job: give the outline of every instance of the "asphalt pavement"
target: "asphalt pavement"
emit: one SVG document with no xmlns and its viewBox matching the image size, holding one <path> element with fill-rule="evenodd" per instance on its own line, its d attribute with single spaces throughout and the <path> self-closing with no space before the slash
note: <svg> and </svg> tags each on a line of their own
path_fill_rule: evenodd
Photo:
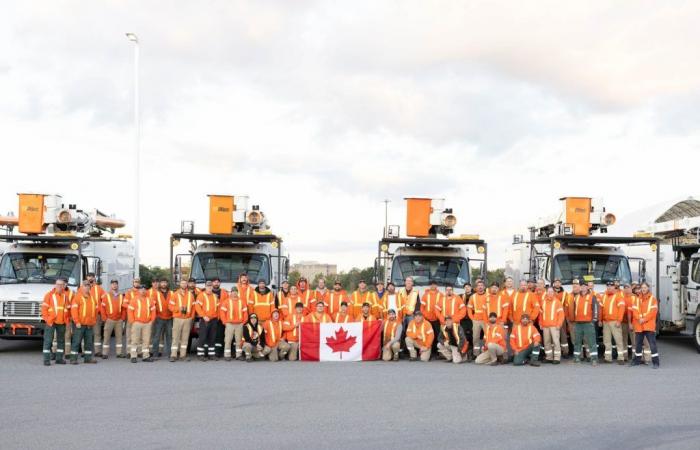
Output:
<svg viewBox="0 0 700 450">
<path fill-rule="evenodd" d="M 349 448 L 575 448 L 675 448 L 700 449 L 700 357 L 687 338 L 667 337 L 659 341 L 662 368 L 574 365 L 532 367 L 456 365 L 438 361 L 428 363 L 401 361 L 396 363 L 226 362 L 158 362 L 132 364 L 125 360 L 112 358 L 94 365 L 43 367 L 39 341 L 0 341 L 0 448 L 270 448 L 344 449 Z"/>
</svg>

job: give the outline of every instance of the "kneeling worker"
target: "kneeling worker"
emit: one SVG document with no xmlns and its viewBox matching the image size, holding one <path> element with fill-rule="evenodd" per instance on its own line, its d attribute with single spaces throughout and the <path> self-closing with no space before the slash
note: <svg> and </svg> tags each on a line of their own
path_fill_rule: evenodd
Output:
<svg viewBox="0 0 700 450">
<path fill-rule="evenodd" d="M 245 355 L 246 362 L 252 362 L 252 358 L 259 359 L 264 358 L 263 351 L 263 344 L 265 341 L 265 333 L 263 328 L 258 321 L 257 314 L 254 313 L 249 315 L 248 321 L 243 329 L 243 344 L 242 348 Z"/>
<path fill-rule="evenodd" d="M 511 347 L 514 353 L 513 365 L 524 365 L 528 358 L 531 366 L 541 366 L 538 359 L 540 351 L 541 338 L 540 334 L 530 321 L 528 313 L 521 316 L 521 322 L 513 328 L 510 338 Z"/>
<path fill-rule="evenodd" d="M 454 322 L 451 316 L 444 316 L 445 323 L 439 327 L 440 330 L 437 347 L 440 354 L 448 361 L 457 364 L 468 360 L 468 342 L 464 331 L 459 322 Z"/>
<path fill-rule="evenodd" d="M 430 360 L 432 343 L 435 337 L 431 324 L 425 321 L 421 312 L 418 311 L 414 313 L 414 317 L 408 325 L 406 333 L 406 345 L 409 351 L 410 361 L 416 361 L 419 352 L 420 361 L 426 362 Z"/>
<path fill-rule="evenodd" d="M 265 345 L 263 351 L 263 355 L 268 356 L 270 361 L 277 361 L 286 357 L 290 347 L 288 343 L 283 340 L 283 323 L 280 319 L 280 311 L 276 309 L 272 311 L 271 320 L 265 322 L 263 326 L 265 334 Z"/>
<path fill-rule="evenodd" d="M 485 329 L 484 336 L 484 341 L 483 352 L 478 355 L 475 361 L 476 364 L 481 364 L 494 365 L 498 363 L 499 359 L 502 359 L 506 351 L 506 343 L 505 338 L 506 334 L 503 326 L 497 321 L 498 316 L 495 312 L 491 312 L 488 317 L 488 323 Z"/>
<path fill-rule="evenodd" d="M 397 319 L 396 311 L 393 309 L 388 310 L 387 320 L 383 323 L 382 342 L 382 359 L 385 361 L 399 361 L 400 343 L 400 338 L 402 334 L 402 324 Z"/>
</svg>

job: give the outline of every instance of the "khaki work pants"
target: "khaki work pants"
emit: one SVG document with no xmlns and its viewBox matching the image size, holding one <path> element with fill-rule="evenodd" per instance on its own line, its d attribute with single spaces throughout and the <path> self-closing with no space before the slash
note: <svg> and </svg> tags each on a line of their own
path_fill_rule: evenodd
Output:
<svg viewBox="0 0 700 450">
<path fill-rule="evenodd" d="M 447 360 L 457 364 L 461 363 L 467 359 L 463 357 L 457 346 L 450 345 L 446 345 L 439 342 L 437 346 L 438 348 L 438 352 Z"/>
<path fill-rule="evenodd" d="M 473 320 L 472 323 L 472 338 L 474 343 L 473 348 L 474 354 L 475 356 L 481 353 L 482 344 L 481 335 L 482 331 L 485 330 L 485 325 L 484 321 Z"/>
<path fill-rule="evenodd" d="M 232 357 L 232 344 L 235 336 L 235 351 L 236 357 L 242 356 L 242 340 L 243 324 L 225 323 L 224 344 L 224 357 Z"/>
<path fill-rule="evenodd" d="M 547 361 L 560 361 L 562 352 L 561 348 L 560 333 L 560 327 L 543 327 L 544 341 L 544 347 L 545 357 Z"/>
<path fill-rule="evenodd" d="M 104 323 L 104 327 L 102 351 L 103 355 L 108 355 L 110 350 L 110 342 L 112 334 L 114 331 L 116 348 L 116 355 L 126 355 L 126 349 L 123 348 L 122 343 L 122 336 L 123 320 L 117 320 L 107 319 Z"/>
<path fill-rule="evenodd" d="M 560 342 L 561 352 L 564 356 L 568 356 L 570 352 L 568 340 L 568 325 L 565 319 L 560 329 Z"/>
<path fill-rule="evenodd" d="M 256 359 L 263 359 L 265 356 L 262 350 L 258 350 L 258 348 L 254 346 L 250 343 L 245 342 L 242 346 L 242 349 L 245 354 L 247 359 L 251 358 L 252 357 Z"/>
<path fill-rule="evenodd" d="M 418 358 L 418 352 L 420 352 L 420 361 L 426 362 L 430 360 L 431 352 L 431 348 L 427 348 L 427 350 L 423 351 L 417 349 L 418 345 L 412 338 L 406 336 L 406 345 L 409 351 L 410 358 Z"/>
<path fill-rule="evenodd" d="M 624 361 L 627 348 L 622 339 L 622 326 L 613 321 L 603 322 L 603 342 L 605 347 L 604 356 L 605 361 L 612 362 L 613 348 L 617 348 L 617 357 L 618 361 Z M 615 345 L 612 344 L 613 338 Z"/>
<path fill-rule="evenodd" d="M 506 351 L 502 347 L 496 344 L 489 344 L 487 350 L 481 353 L 475 360 L 475 364 L 483 364 L 490 365 L 494 364 L 498 361 L 498 357 L 503 356 Z"/>
<path fill-rule="evenodd" d="M 143 358 L 148 358 L 150 355 L 149 350 L 149 345 L 151 338 L 151 333 L 152 323 L 133 322 L 131 328 L 131 358 L 136 358 L 138 354 L 138 348 L 142 346 L 143 352 Z"/>
<path fill-rule="evenodd" d="M 400 348 L 400 343 L 397 341 L 389 346 L 387 349 L 386 346 L 383 346 L 382 351 L 382 359 L 385 361 L 390 361 L 395 358 L 398 359 Z"/>
<path fill-rule="evenodd" d="M 187 349 L 189 342 L 193 319 L 191 318 L 173 318 L 173 325 L 172 336 L 171 351 L 170 353 L 171 357 L 178 357 L 178 349 L 179 351 L 179 357 L 182 359 L 186 358 L 187 354 Z"/>
<path fill-rule="evenodd" d="M 101 354 L 103 345 L 102 338 L 103 322 L 101 316 L 98 314 L 96 318 L 96 322 L 93 327 L 94 343 L 94 350 L 95 354 L 99 356 Z"/>
<path fill-rule="evenodd" d="M 297 342 L 289 342 L 289 347 L 290 345 L 288 356 L 289 361 L 295 361 L 298 359 L 299 351 L 299 343 Z"/>
<path fill-rule="evenodd" d="M 263 355 L 268 357 L 270 361 L 277 361 L 285 358 L 288 352 L 290 347 L 288 343 L 284 340 L 280 340 L 276 345 L 272 347 L 266 345 L 263 350 Z"/>
</svg>

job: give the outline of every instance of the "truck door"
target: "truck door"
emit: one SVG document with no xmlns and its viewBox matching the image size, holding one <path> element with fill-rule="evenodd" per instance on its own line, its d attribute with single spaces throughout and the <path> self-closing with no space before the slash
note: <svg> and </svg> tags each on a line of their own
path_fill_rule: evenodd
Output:
<svg viewBox="0 0 700 450">
<path fill-rule="evenodd" d="M 103 267 L 102 262 L 100 257 L 92 256 L 83 256 L 83 263 L 82 278 L 83 280 L 87 278 L 87 274 L 91 272 L 95 274 L 96 278 L 98 284 L 102 284 L 102 271 Z"/>
<path fill-rule="evenodd" d="M 637 280 L 641 282 L 646 280 L 646 260 L 642 258 L 636 257 L 628 257 L 629 262 L 631 275 L 631 280 Z"/>
<path fill-rule="evenodd" d="M 192 262 L 192 255 L 188 253 L 184 254 L 177 254 L 175 257 L 172 276 L 173 276 L 173 280 L 176 285 L 183 279 L 188 279 L 190 275 Z"/>
<path fill-rule="evenodd" d="M 687 282 L 686 289 L 688 306 L 687 309 L 687 313 L 694 315 L 697 311 L 700 301 L 700 255 L 696 255 L 691 259 L 689 275 Z"/>
</svg>

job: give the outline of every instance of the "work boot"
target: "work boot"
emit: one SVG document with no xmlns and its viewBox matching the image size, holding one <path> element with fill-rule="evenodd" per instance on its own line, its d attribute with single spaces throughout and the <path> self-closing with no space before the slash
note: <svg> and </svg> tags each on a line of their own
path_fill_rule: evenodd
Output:
<svg viewBox="0 0 700 450">
<path fill-rule="evenodd" d="M 250 356 L 246 356 L 245 359 L 246 362 L 249 363 L 253 361 L 251 357 Z"/>
<path fill-rule="evenodd" d="M 236 356 L 236 360 L 241 361 L 242 361 L 246 358 L 242 355 L 244 354 L 239 354 Z"/>
<path fill-rule="evenodd" d="M 172 355 L 169 359 L 170 362 L 176 362 L 177 360 L 177 358 L 173 356 Z"/>
<path fill-rule="evenodd" d="M 189 362 L 191 361 L 191 358 L 188 356 L 183 357 L 179 358 L 184 361 Z"/>
<path fill-rule="evenodd" d="M 106 359 L 105 360 L 109 358 L 110 357 L 106 354 L 103 354 L 102 357 L 102 359 Z"/>
<path fill-rule="evenodd" d="M 131 360 L 132 363 L 137 363 L 138 361 L 139 360 L 135 357 L 132 357 Z"/>
<path fill-rule="evenodd" d="M 44 366 L 50 366 L 51 364 L 50 360 L 45 360 L 43 363 Z"/>
<path fill-rule="evenodd" d="M 530 365 L 534 367 L 540 367 L 541 364 L 540 361 L 539 361 L 535 359 L 530 361 Z"/>
<path fill-rule="evenodd" d="M 653 369 L 658 369 L 660 368 L 660 364 L 658 363 L 653 363 L 652 368 Z"/>
<path fill-rule="evenodd" d="M 199 356 L 197 357 L 198 361 L 205 362 L 207 361 L 206 357 L 204 356 Z"/>
<path fill-rule="evenodd" d="M 229 355 L 228 357 L 224 357 L 224 359 L 227 363 L 228 362 L 232 361 L 232 359 Z"/>
<path fill-rule="evenodd" d="M 100 352 L 98 352 L 93 356 L 98 357 L 102 357 L 102 353 Z"/>
<path fill-rule="evenodd" d="M 575 357 L 573 363 L 575 364 L 579 364 L 581 363 L 581 359 L 579 357 Z"/>
<path fill-rule="evenodd" d="M 77 360 L 78 359 L 71 359 L 71 360 L 70 364 L 73 365 L 77 365 L 79 364 Z"/>
<path fill-rule="evenodd" d="M 418 360 L 416 357 L 409 357 L 409 361 L 414 362 Z"/>
<path fill-rule="evenodd" d="M 56 359 L 56 355 L 55 353 L 51 353 L 50 358 L 50 360 L 54 360 Z"/>
<path fill-rule="evenodd" d="M 85 364 L 97 364 L 97 360 L 93 358 L 91 358 L 89 359 L 84 361 Z"/>
<path fill-rule="evenodd" d="M 117 354 L 116 357 L 119 358 L 125 358 L 128 356 L 125 354 Z"/>
<path fill-rule="evenodd" d="M 149 356 L 150 357 L 143 358 L 143 361 L 146 362 L 153 362 L 154 360 L 153 358 Z"/>
<path fill-rule="evenodd" d="M 560 364 L 560 360 L 554 360 L 550 362 L 554 365 L 556 365 Z"/>
<path fill-rule="evenodd" d="M 618 360 L 617 363 L 619 365 L 626 365 L 626 364 L 625 360 Z"/>
<path fill-rule="evenodd" d="M 66 363 L 65 359 L 61 358 L 59 359 L 57 359 L 55 363 L 58 365 L 65 365 Z"/>
<path fill-rule="evenodd" d="M 598 366 L 598 361 L 597 359 L 593 359 L 591 362 L 591 365 L 594 366 Z"/>
<path fill-rule="evenodd" d="M 398 354 L 394 354 L 393 357 L 393 361 L 395 361 L 395 362 L 399 361 L 399 356 Z"/>
</svg>

